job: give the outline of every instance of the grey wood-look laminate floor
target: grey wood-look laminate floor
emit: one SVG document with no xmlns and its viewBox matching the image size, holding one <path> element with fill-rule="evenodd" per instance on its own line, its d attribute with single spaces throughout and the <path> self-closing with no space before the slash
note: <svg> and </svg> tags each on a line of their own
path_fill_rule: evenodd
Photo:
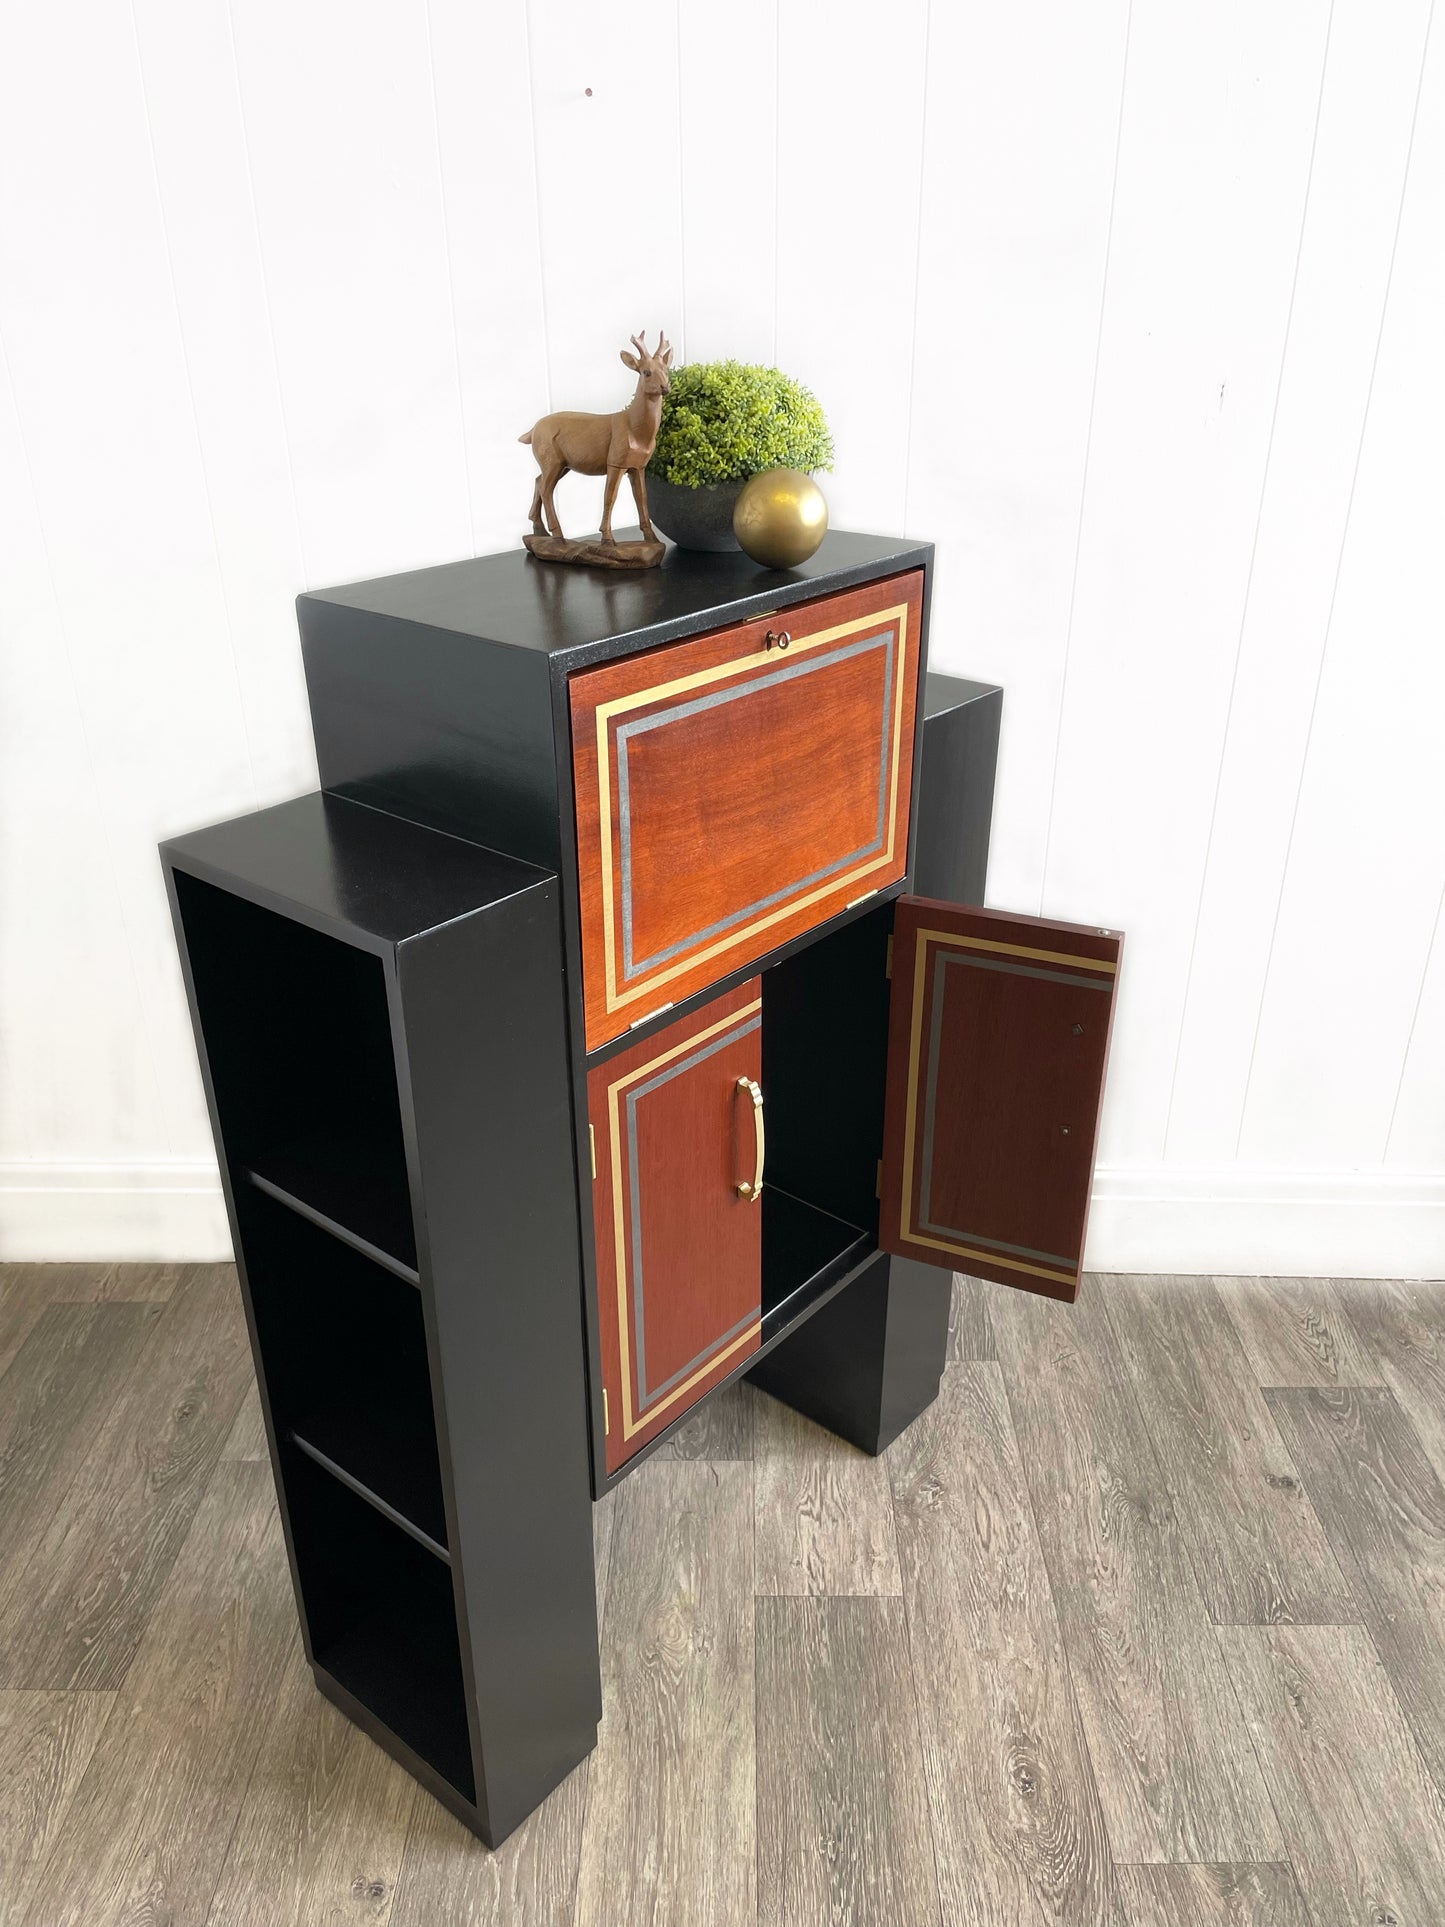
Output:
<svg viewBox="0 0 1445 1927">
<path fill-rule="evenodd" d="M 314 1691 L 301 1653 L 234 1280 L 229 1267 L 0 1266 L 0 1927 L 471 1927 L 930 1927 L 1442 1927 L 1445 1894 L 1445 1285 L 1095 1277 L 1072 1309 L 960 1278 L 941 1397 L 880 1460 L 868 1459 L 746 1386 L 714 1402 L 595 1511 L 605 1713 L 598 1750 L 498 1853 L 490 1855 Z"/>
</svg>

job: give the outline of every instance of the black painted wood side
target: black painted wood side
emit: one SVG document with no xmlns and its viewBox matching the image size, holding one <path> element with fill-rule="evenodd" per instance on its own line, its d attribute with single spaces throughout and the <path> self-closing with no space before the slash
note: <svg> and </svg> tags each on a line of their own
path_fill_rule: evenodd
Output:
<svg viewBox="0 0 1445 1927">
<path fill-rule="evenodd" d="M 162 853 L 217 1149 L 307 1651 L 320 1686 L 489 1843 L 496 1845 L 592 1747 L 600 1712 L 574 1160 L 556 876 L 342 799 L 313 796 L 172 841 Z M 305 1448 L 353 1433 L 372 1404 L 407 1456 L 373 1481 L 341 1482 Z M 401 1530 L 388 1497 L 410 1502 L 421 1532 Z M 286 1205 L 286 1186 L 255 1181 L 278 1170 L 313 1210 Z M 406 1440 L 400 1416 L 419 1413 L 433 1436 Z M 367 1238 L 344 1235 L 362 1205 L 369 1211 Z"/>
<path fill-rule="evenodd" d="M 398 947 L 393 1018 L 403 1047 L 403 1109 L 412 1121 L 422 1197 L 421 1260 L 452 1513 L 454 1567 L 459 1568 L 463 1650 L 475 1703 L 477 1798 L 484 1836 L 495 1846 L 592 1750 L 601 1713 L 578 1252 L 578 1182 L 574 1163 L 556 881 L 550 878 L 525 893 Z"/>
<path fill-rule="evenodd" d="M 937 1395 L 946 1353 L 952 1275 L 915 1262 L 879 1254 L 867 1269 L 747 1374 L 751 1383 L 872 1455 L 881 1453 Z"/>
<path fill-rule="evenodd" d="M 911 890 L 917 894 L 980 907 L 984 903 L 1003 692 L 999 687 L 929 671 L 925 677 L 922 767 L 916 811 L 916 841 Z"/>
</svg>

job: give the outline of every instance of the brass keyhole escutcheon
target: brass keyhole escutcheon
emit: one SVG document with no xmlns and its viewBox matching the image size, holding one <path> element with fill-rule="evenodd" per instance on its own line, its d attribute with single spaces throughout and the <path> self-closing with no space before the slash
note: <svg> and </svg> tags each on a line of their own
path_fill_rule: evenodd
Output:
<svg viewBox="0 0 1445 1927">
<path fill-rule="evenodd" d="M 792 640 L 790 632 L 783 630 L 776 631 L 769 629 L 766 633 L 764 639 L 765 650 L 775 647 L 784 652 L 789 646 Z"/>
</svg>

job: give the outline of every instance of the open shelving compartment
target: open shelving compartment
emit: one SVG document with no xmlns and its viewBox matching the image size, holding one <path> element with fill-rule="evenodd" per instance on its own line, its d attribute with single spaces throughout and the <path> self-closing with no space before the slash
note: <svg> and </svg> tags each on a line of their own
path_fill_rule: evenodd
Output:
<svg viewBox="0 0 1445 1927">
<path fill-rule="evenodd" d="M 228 1167 L 261 1388 L 288 1527 L 295 1583 L 313 1665 L 467 1802 L 475 1800 L 473 1764 L 432 1377 L 390 1022 L 386 969 L 380 956 L 177 870 L 175 887 Z"/>
</svg>

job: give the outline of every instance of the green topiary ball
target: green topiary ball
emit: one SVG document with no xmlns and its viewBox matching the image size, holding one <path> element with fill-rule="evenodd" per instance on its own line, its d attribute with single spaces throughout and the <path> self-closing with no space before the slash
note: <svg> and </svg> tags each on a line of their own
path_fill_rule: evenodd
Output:
<svg viewBox="0 0 1445 1927">
<path fill-rule="evenodd" d="M 807 388 L 775 369 L 729 361 L 685 365 L 672 372 L 670 393 L 663 400 L 659 433 L 648 472 L 682 488 L 740 481 L 768 469 L 786 467 L 807 473 L 832 467 L 832 439 L 821 405 Z"/>
</svg>

